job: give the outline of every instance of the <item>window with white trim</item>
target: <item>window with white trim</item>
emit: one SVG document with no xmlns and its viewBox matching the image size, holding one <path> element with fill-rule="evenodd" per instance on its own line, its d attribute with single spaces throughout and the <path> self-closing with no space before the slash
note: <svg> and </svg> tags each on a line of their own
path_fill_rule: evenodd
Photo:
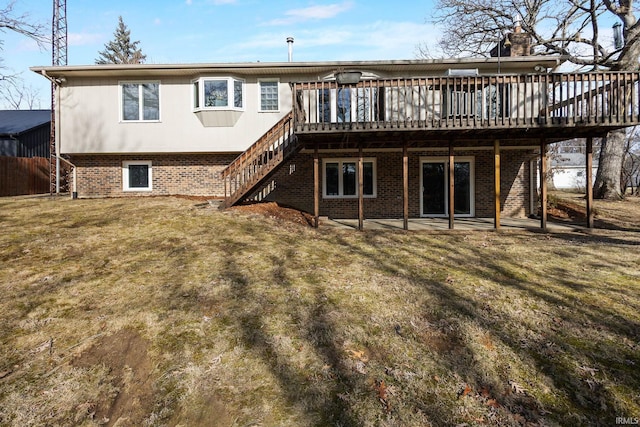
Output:
<svg viewBox="0 0 640 427">
<path fill-rule="evenodd" d="M 272 81 L 266 80 L 264 81 L 259 81 L 260 95 L 260 111 L 279 111 L 279 85 L 278 81 Z"/>
<path fill-rule="evenodd" d="M 123 191 L 152 191 L 152 161 L 124 161 L 122 165 L 123 177 Z"/>
<path fill-rule="evenodd" d="M 347 158 L 343 159 L 327 159 L 323 160 L 323 197 L 328 198 L 349 198 L 358 197 L 358 191 L 359 187 L 358 178 L 358 159 L 354 158 Z M 376 183 L 376 163 L 374 158 L 363 159 L 363 197 L 368 198 L 376 197 L 377 184 Z"/>
<path fill-rule="evenodd" d="M 159 82 L 120 82 L 121 113 L 120 117 L 122 121 L 160 121 L 160 86 Z"/>
<path fill-rule="evenodd" d="M 244 109 L 244 80 L 227 77 L 207 77 L 193 81 L 193 104 L 194 110 L 240 110 Z"/>
</svg>

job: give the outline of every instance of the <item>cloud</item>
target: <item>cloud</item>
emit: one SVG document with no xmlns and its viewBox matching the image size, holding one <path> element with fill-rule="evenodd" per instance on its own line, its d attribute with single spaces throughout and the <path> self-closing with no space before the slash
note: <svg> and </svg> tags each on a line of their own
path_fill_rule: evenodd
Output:
<svg viewBox="0 0 640 427">
<path fill-rule="evenodd" d="M 67 40 L 69 46 L 79 46 L 90 45 L 94 44 L 99 43 L 106 37 L 102 34 L 96 33 L 69 33 Z"/>
<path fill-rule="evenodd" d="M 157 25 L 161 25 L 162 23 L 161 19 L 159 18 L 155 18 L 154 20 L 154 24 Z"/>
<path fill-rule="evenodd" d="M 426 40 L 435 42 L 440 34 L 434 25 L 411 22 L 378 21 L 359 25 L 332 25 L 309 28 L 294 33 L 273 31 L 255 34 L 234 44 L 227 45 L 214 52 L 216 56 L 228 58 L 233 61 L 240 60 L 286 61 L 287 47 L 285 40 L 287 36 L 294 36 L 294 61 L 333 61 L 414 59 L 417 57 L 416 46 Z"/>
<path fill-rule="evenodd" d="M 285 18 L 275 19 L 266 23 L 266 25 L 284 25 L 312 20 L 319 20 L 332 18 L 352 8 L 354 2 L 348 1 L 339 4 L 337 3 L 332 4 L 311 6 L 305 8 L 291 9 L 285 12 Z"/>
<path fill-rule="evenodd" d="M 192 0 L 186 0 L 185 3 L 186 5 L 190 5 L 192 4 Z"/>
</svg>

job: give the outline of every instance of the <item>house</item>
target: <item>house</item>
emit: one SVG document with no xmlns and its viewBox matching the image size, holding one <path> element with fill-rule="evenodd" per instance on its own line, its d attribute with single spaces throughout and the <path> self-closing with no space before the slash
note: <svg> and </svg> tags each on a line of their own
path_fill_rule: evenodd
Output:
<svg viewBox="0 0 640 427">
<path fill-rule="evenodd" d="M 586 188 L 586 169 L 584 153 L 566 152 L 561 152 L 551 158 L 551 166 L 553 185 L 556 189 L 563 190 L 575 190 L 584 191 Z M 598 165 L 597 161 L 593 161 L 591 173 L 592 177 L 591 185 L 595 184 L 594 183 Z"/>
<path fill-rule="evenodd" d="M 563 59 L 558 57 L 510 56 L 478 59 L 257 63 L 100 65 L 31 68 L 56 83 L 56 137 L 59 153 L 67 155 L 76 168 L 76 190 L 79 197 L 186 194 L 225 197 L 225 207 L 248 199 L 273 200 L 313 213 L 316 217 L 359 218 L 397 218 L 413 218 L 438 216 L 449 218 L 451 228 L 455 217 L 493 217 L 498 228 L 501 216 L 526 216 L 537 210 L 535 161 L 555 142 L 576 137 L 600 137 L 610 130 L 638 124 L 638 87 L 639 73 L 550 73 Z M 541 173 L 546 174 L 546 161 L 541 161 Z M 511 48 L 511 53 L 529 50 Z"/>
<path fill-rule="evenodd" d="M 50 138 L 51 110 L 0 110 L 0 156 L 17 157 L 40 157 L 49 158 Z"/>
</svg>

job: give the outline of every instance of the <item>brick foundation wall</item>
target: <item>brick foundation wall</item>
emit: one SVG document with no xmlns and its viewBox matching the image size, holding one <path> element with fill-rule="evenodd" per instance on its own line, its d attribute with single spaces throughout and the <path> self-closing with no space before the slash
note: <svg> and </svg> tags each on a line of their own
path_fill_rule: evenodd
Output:
<svg viewBox="0 0 640 427">
<path fill-rule="evenodd" d="M 223 197 L 224 185 L 219 173 L 235 158 L 237 154 L 173 154 L 166 155 L 75 155 L 71 160 L 77 167 L 77 191 L 79 197 L 108 197 L 148 195 L 189 195 Z M 260 195 L 260 199 L 271 200 L 309 212 L 313 212 L 313 153 L 302 152 L 296 155 L 279 169 L 265 185 Z M 376 158 L 377 186 L 376 198 L 364 198 L 365 218 L 401 218 L 403 213 L 402 185 L 402 152 L 366 152 L 365 158 Z M 529 215 L 529 160 L 533 155 L 531 151 L 502 149 L 501 154 L 501 192 L 502 214 L 508 218 Z M 493 150 L 456 151 L 456 157 L 473 157 L 475 173 L 475 217 L 492 217 L 494 207 Z M 409 217 L 420 217 L 420 164 L 421 158 L 446 157 L 448 151 L 410 151 L 409 156 Z M 123 176 L 122 167 L 124 161 L 152 161 L 152 191 L 123 191 Z M 319 215 L 337 218 L 358 218 L 358 198 L 330 199 L 321 198 Z M 320 181 L 322 184 L 322 160 L 330 158 L 357 158 L 359 153 L 355 152 L 325 153 L 320 154 Z"/>
<path fill-rule="evenodd" d="M 309 212 L 313 212 L 313 153 L 304 152 L 298 154 L 273 175 L 263 192 L 255 195 L 265 200 L 271 200 Z M 365 218 L 401 218 L 403 213 L 402 152 L 366 152 L 364 158 L 376 158 L 377 178 L 377 197 L 364 199 L 364 208 Z M 501 212 L 504 217 L 522 217 L 530 214 L 529 201 L 530 194 L 529 161 L 534 154 L 529 150 L 502 149 L 501 154 Z M 473 157 L 475 173 L 474 187 L 475 207 L 475 217 L 493 217 L 494 207 L 494 156 L 492 150 L 469 150 L 455 152 L 456 157 Z M 421 212 L 420 201 L 421 184 L 420 180 L 421 158 L 449 156 L 447 151 L 410 151 L 409 156 L 409 217 L 419 217 Z M 335 218 L 357 218 L 358 212 L 357 198 L 340 199 L 327 199 L 320 196 L 320 215 Z M 332 158 L 350 158 L 357 159 L 358 152 L 320 153 L 320 185 L 322 185 L 322 160 Z"/>
<path fill-rule="evenodd" d="M 238 154 L 191 154 L 143 155 L 74 155 L 70 161 L 76 165 L 77 189 L 78 197 L 104 197 L 162 195 L 188 195 L 224 197 L 224 184 L 220 177 L 220 173 Z M 123 191 L 123 161 L 152 161 L 152 191 Z"/>
</svg>

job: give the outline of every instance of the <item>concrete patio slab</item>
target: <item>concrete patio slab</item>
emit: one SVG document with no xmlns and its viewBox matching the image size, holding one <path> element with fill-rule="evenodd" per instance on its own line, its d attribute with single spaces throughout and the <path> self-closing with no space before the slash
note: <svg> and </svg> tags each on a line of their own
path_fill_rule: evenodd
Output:
<svg viewBox="0 0 640 427">
<path fill-rule="evenodd" d="M 494 218 L 461 218 L 455 219 L 453 231 L 489 231 L 494 230 Z M 408 220 L 408 226 L 410 231 L 432 231 L 436 230 L 443 231 L 449 230 L 449 223 L 448 218 L 414 218 Z M 527 218 L 502 218 L 500 227 L 504 230 L 525 230 L 541 232 L 540 220 Z M 403 230 L 403 219 L 364 219 L 364 230 Z M 334 219 L 325 217 L 320 220 L 320 227 L 332 227 L 348 229 L 357 229 L 358 225 L 358 219 Z M 583 231 L 587 227 L 579 225 L 566 223 L 552 222 L 547 221 L 547 231 L 554 232 L 568 232 Z"/>
</svg>

